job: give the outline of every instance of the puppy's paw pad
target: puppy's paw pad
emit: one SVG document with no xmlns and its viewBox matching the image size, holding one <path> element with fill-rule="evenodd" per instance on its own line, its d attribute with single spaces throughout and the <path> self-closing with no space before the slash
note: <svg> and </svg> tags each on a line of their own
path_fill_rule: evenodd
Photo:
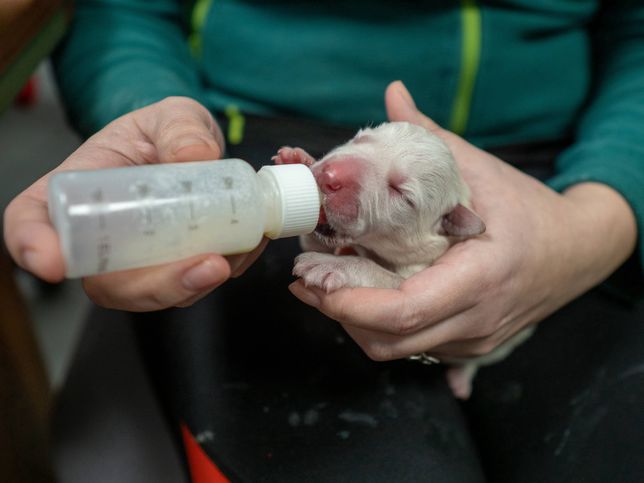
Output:
<svg viewBox="0 0 644 483">
<path fill-rule="evenodd" d="M 328 293 L 344 287 L 349 286 L 350 277 L 347 271 L 347 264 L 339 257 L 327 254 L 312 252 L 300 254 L 295 260 L 293 274 L 302 278 L 306 287 L 316 287 L 324 290 Z"/>
</svg>

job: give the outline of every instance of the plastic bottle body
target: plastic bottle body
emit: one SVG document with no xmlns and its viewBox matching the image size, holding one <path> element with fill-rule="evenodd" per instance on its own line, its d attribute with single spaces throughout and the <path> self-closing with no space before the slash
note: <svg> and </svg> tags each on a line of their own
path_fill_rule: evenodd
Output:
<svg viewBox="0 0 644 483">
<path fill-rule="evenodd" d="M 57 174 L 50 180 L 49 193 L 50 217 L 57 229 L 66 263 L 68 278 L 152 265 L 177 260 L 201 253 L 209 252 L 228 254 L 248 252 L 258 245 L 266 229 L 267 203 L 274 194 L 266 193 L 262 182 L 251 166 L 239 159 L 145 166 L 92 171 L 69 172 Z"/>
</svg>

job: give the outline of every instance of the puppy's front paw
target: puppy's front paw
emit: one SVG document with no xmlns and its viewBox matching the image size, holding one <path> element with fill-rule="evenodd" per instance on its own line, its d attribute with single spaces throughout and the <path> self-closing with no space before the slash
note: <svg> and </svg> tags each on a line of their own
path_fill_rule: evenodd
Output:
<svg viewBox="0 0 644 483">
<path fill-rule="evenodd" d="M 344 287 L 357 286 L 351 282 L 353 281 L 350 271 L 350 267 L 354 264 L 350 259 L 355 257 L 342 257 L 324 253 L 312 252 L 306 252 L 296 257 L 293 270 L 293 274 L 303 279 L 305 286 L 310 287 L 316 287 L 324 290 L 328 293 Z"/>
<path fill-rule="evenodd" d="M 303 164 L 310 167 L 315 162 L 314 158 L 301 148 L 297 147 L 284 146 L 278 150 L 277 154 L 272 157 L 273 162 L 278 165 L 283 164 Z"/>
</svg>

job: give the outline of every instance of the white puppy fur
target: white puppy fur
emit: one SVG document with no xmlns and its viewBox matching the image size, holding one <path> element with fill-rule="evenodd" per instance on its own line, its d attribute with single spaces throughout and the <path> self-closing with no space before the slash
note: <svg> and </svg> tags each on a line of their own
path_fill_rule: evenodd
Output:
<svg viewBox="0 0 644 483">
<path fill-rule="evenodd" d="M 307 286 L 318 287 L 329 292 L 345 287 L 367 287 L 398 288 L 403 280 L 428 267 L 454 243 L 483 232 L 486 228 L 478 216 L 469 209 L 469 191 L 459 172 L 450 150 L 440 138 L 421 127 L 409 123 L 395 122 L 361 130 L 349 142 L 334 149 L 317 162 L 300 148 L 283 147 L 273 159 L 278 163 L 303 163 L 310 166 L 323 194 L 323 212 L 321 223 L 313 234 L 300 238 L 305 252 L 296 258 L 293 273 L 302 279 Z M 530 335 L 528 331 L 524 331 L 488 355 L 472 359 L 443 361 L 452 364 L 447 373 L 448 381 L 455 395 L 461 398 L 470 397 L 472 379 L 480 365 L 493 363 L 505 357 L 517 345 Z M 339 247 L 350 247 L 357 255 L 336 255 Z"/>
</svg>

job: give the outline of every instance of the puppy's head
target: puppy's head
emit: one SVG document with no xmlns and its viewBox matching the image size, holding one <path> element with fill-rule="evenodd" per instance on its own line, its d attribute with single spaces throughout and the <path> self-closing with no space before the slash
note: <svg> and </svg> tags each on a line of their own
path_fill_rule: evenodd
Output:
<svg viewBox="0 0 644 483">
<path fill-rule="evenodd" d="M 425 245 L 429 237 L 464 236 L 481 233 L 484 228 L 480 219 L 465 207 L 470 194 L 459 173 L 450 151 L 441 139 L 419 126 L 402 122 L 395 122 L 361 130 L 352 140 L 334 150 L 311 167 L 323 196 L 322 211 L 316 235 L 329 246 L 357 244 L 381 254 L 383 246 L 411 249 Z"/>
</svg>

